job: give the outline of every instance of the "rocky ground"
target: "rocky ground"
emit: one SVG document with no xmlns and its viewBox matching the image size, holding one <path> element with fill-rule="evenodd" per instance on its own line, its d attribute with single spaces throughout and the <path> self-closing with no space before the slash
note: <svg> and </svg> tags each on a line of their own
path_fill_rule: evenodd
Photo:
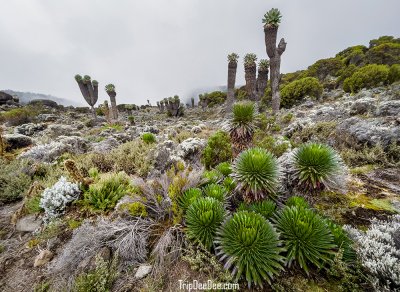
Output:
<svg viewBox="0 0 400 292">
<path fill-rule="evenodd" d="M 308 100 L 290 109 L 282 110 L 276 118 L 268 114 L 259 121 L 259 135 L 271 135 L 278 143 L 288 143 L 287 151 L 306 141 L 319 141 L 329 144 L 339 151 L 349 168 L 350 176 L 347 192 L 343 195 L 328 193 L 318 198 L 315 207 L 339 222 L 361 228 L 368 226 L 374 217 L 384 219 L 400 211 L 400 84 L 362 91 L 354 95 L 347 94 L 340 90 L 325 92 L 321 100 Z M 198 108 L 186 109 L 184 117 L 171 119 L 156 108 L 134 111 L 135 125 L 128 121 L 128 113 L 121 113 L 118 124 L 111 125 L 101 116 L 96 123 L 91 119 L 89 113 L 80 113 L 72 109 L 59 110 L 50 108 L 38 116 L 35 122 L 7 128 L 3 137 L 10 152 L 22 159 L 29 159 L 37 163 L 57 164 L 65 157 L 73 157 L 90 153 L 108 153 L 126 143 L 137 140 L 146 132 L 155 133 L 157 141 L 149 153 L 151 164 L 146 175 L 147 179 L 157 179 L 173 165 L 180 161 L 198 170 L 202 167 L 200 157 L 210 135 L 225 126 L 227 122 L 223 108 L 216 107 L 204 111 Z M 46 290 L 47 284 L 53 276 L 50 271 L 51 263 L 63 254 L 64 249 L 73 236 L 72 221 L 83 215 L 73 206 L 66 214 L 63 221 L 53 229 L 45 228 L 40 214 L 18 215 L 24 200 L 0 206 L 0 286 L 2 291 L 32 291 L 35 286 Z M 134 265 L 129 272 L 120 275 L 112 291 L 158 291 L 151 282 L 151 272 L 153 264 L 148 257 L 144 262 Z M 193 279 L 197 278 L 207 279 L 208 273 L 192 271 L 190 263 L 179 260 L 170 270 L 163 284 L 164 291 L 178 291 L 177 278 Z M 83 257 L 77 268 L 84 270 L 93 265 L 94 257 L 88 258 Z M 112 257 L 106 247 L 95 252 L 108 261 Z M 108 219 L 118 216 L 117 211 L 105 215 Z M 328 285 L 322 283 L 320 289 L 330 290 Z M 89 220 L 98 220 L 96 216 L 90 215 Z M 313 280 L 319 285 L 318 276 Z"/>
</svg>

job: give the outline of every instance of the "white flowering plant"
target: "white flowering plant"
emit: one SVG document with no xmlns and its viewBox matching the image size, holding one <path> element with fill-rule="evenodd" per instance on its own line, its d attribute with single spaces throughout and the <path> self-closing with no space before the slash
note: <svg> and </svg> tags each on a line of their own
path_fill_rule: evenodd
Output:
<svg viewBox="0 0 400 292">
<path fill-rule="evenodd" d="M 385 290 L 392 291 L 392 289 L 400 289 L 400 252 L 399 237 L 398 239 L 400 228 L 400 215 L 396 215 L 391 217 L 389 221 L 383 221 L 375 219 L 372 220 L 372 224 L 366 232 L 360 231 L 349 226 L 344 226 L 356 244 L 356 251 L 363 267 L 367 269 L 374 278 L 370 280 L 377 290 Z"/>
<path fill-rule="evenodd" d="M 42 194 L 40 202 L 40 207 L 44 208 L 45 214 L 45 220 L 48 220 L 56 218 L 63 214 L 68 203 L 69 203 L 79 198 L 80 190 L 78 184 L 69 182 L 62 176 L 53 186 L 44 190 Z"/>
</svg>

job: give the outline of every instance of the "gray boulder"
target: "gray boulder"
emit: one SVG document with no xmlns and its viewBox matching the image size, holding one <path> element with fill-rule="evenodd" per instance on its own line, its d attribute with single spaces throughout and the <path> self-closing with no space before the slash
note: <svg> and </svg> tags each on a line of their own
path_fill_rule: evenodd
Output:
<svg viewBox="0 0 400 292">
<path fill-rule="evenodd" d="M 186 160 L 192 160 L 202 153 L 201 152 L 204 148 L 207 142 L 203 139 L 197 138 L 189 138 L 185 140 L 177 147 L 177 156 L 178 156 Z"/>
<path fill-rule="evenodd" d="M 120 145 L 120 142 L 116 139 L 112 137 L 110 137 L 105 140 L 95 143 L 92 144 L 92 149 L 94 152 L 101 153 L 107 153 L 109 152 Z"/>
<path fill-rule="evenodd" d="M 398 116 L 400 113 L 400 100 L 389 100 L 391 101 L 386 101 L 381 103 L 376 111 L 376 116 Z"/>
<path fill-rule="evenodd" d="M 47 125 L 45 124 L 41 124 L 27 123 L 29 124 L 25 124 L 15 127 L 14 129 L 14 133 L 19 134 L 30 136 L 34 135 L 34 134 L 42 131 L 46 129 Z"/>
<path fill-rule="evenodd" d="M 385 147 L 391 143 L 395 141 L 400 141 L 400 128 L 384 120 L 380 119 L 371 119 L 367 120 L 356 117 L 351 118 L 347 119 L 340 123 L 337 128 L 337 137 L 340 139 L 345 139 L 352 138 L 352 140 L 361 146 L 365 144 L 370 146 L 374 146 L 380 144 Z"/>
<path fill-rule="evenodd" d="M 89 145 L 88 141 L 80 137 L 73 136 L 71 137 L 61 136 L 55 141 L 49 143 L 36 146 L 23 153 L 18 157 L 21 159 L 28 159 L 40 162 L 44 162 L 49 163 L 53 162 L 64 153 L 81 154 L 87 152 L 89 149 Z"/>
<path fill-rule="evenodd" d="M 42 221 L 40 218 L 36 218 L 36 216 L 34 215 L 29 215 L 25 217 L 24 217 L 17 221 L 16 226 L 16 230 L 22 232 L 33 232 L 38 229 L 40 228 Z"/>
<path fill-rule="evenodd" d="M 33 141 L 29 136 L 27 136 L 20 134 L 7 134 L 3 137 L 6 143 L 6 150 L 9 151 L 22 148 L 27 147 L 35 143 Z"/>
<path fill-rule="evenodd" d="M 354 102 L 351 106 L 350 111 L 350 115 L 360 115 L 369 113 L 373 112 L 376 108 L 375 103 L 375 99 L 368 97 L 364 97 L 366 98 L 359 99 Z"/>
</svg>

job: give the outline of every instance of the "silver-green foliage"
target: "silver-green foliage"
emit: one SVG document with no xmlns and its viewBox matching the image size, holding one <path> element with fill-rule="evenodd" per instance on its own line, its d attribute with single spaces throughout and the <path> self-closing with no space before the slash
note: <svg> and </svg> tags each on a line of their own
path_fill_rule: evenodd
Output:
<svg viewBox="0 0 400 292">
<path fill-rule="evenodd" d="M 281 235 L 281 239 L 283 240 L 287 251 L 286 258 L 287 266 L 291 266 L 294 261 L 308 274 L 310 263 L 320 269 L 326 263 L 330 261 L 336 247 L 334 243 L 334 239 L 324 219 L 309 209 L 296 207 L 286 207 L 279 211 L 274 219 L 277 228 Z"/>
<path fill-rule="evenodd" d="M 221 260 L 225 261 L 225 268 L 231 269 L 236 280 L 238 280 L 243 276 L 249 285 L 254 284 L 262 286 L 264 280 L 270 283 L 271 279 L 283 269 L 282 265 L 285 259 L 281 255 L 282 250 L 278 234 L 273 226 L 264 218 L 260 215 L 253 212 L 240 211 L 227 219 L 218 231 L 216 239 L 217 247 L 217 255 L 221 256 Z"/>
<path fill-rule="evenodd" d="M 202 198 L 197 200 L 191 204 L 186 213 L 187 236 L 191 239 L 202 244 L 205 248 L 209 249 L 212 247 L 214 239 L 217 229 L 220 225 L 223 220 L 225 212 L 222 203 L 217 200 L 213 198 L 208 197 L 206 198 Z"/>
<path fill-rule="evenodd" d="M 240 190 L 241 190 L 246 201 L 256 201 L 262 199 L 267 196 L 272 196 L 276 194 L 279 185 L 280 169 L 276 158 L 269 152 L 261 148 L 250 148 L 250 149 L 243 151 L 236 159 L 233 164 L 233 177 L 236 181 Z"/>
</svg>

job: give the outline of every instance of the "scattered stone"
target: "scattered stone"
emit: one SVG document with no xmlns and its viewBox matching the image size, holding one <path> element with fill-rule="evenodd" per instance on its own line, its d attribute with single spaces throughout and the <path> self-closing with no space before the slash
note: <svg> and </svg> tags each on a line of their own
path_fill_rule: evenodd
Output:
<svg viewBox="0 0 400 292">
<path fill-rule="evenodd" d="M 14 129 L 14 133 L 19 134 L 30 136 L 34 135 L 35 133 L 40 132 L 46 129 L 47 125 L 45 124 L 40 124 L 28 123 L 15 127 Z"/>
<path fill-rule="evenodd" d="M 42 266 L 46 264 L 53 258 L 53 254 L 51 251 L 47 250 L 42 250 L 39 255 L 35 258 L 34 265 L 34 267 L 37 267 Z"/>
<path fill-rule="evenodd" d="M 360 99 L 359 99 L 354 102 L 351 106 L 350 111 L 350 115 L 359 115 L 366 114 L 372 112 L 376 109 L 375 103 L 375 99 L 368 97 Z"/>
<path fill-rule="evenodd" d="M 27 136 L 20 134 L 7 134 L 3 137 L 6 143 L 6 151 L 9 151 L 22 148 L 27 147 L 35 143 L 33 141 L 29 136 Z"/>
<path fill-rule="evenodd" d="M 192 126 L 191 132 L 197 134 L 202 132 L 202 128 L 199 126 L 194 126 L 193 128 Z"/>
<path fill-rule="evenodd" d="M 57 120 L 58 118 L 58 116 L 53 114 L 40 114 L 37 116 L 38 120 L 39 120 L 43 122 L 53 122 Z"/>
<path fill-rule="evenodd" d="M 92 144 L 92 148 L 94 152 L 101 153 L 107 153 L 111 151 L 112 149 L 116 148 L 121 144 L 115 138 L 111 137 L 110 137 L 105 140 L 95 143 Z"/>
<path fill-rule="evenodd" d="M 400 100 L 389 100 L 391 101 L 386 101 L 381 103 L 376 111 L 376 116 L 398 116 L 400 113 Z"/>
<path fill-rule="evenodd" d="M 42 221 L 40 218 L 36 218 L 36 215 L 29 215 L 27 216 L 22 218 L 17 221 L 16 226 L 16 230 L 22 232 L 33 232 L 36 230 L 40 228 Z"/>
<path fill-rule="evenodd" d="M 189 138 L 185 140 L 178 146 L 177 151 L 177 155 L 182 158 L 184 159 L 188 159 L 192 157 L 196 154 L 198 154 L 202 151 L 206 144 L 206 142 L 204 139 L 196 138 Z"/>
<path fill-rule="evenodd" d="M 152 269 L 152 265 L 141 265 L 136 272 L 134 278 L 135 276 L 135 279 L 139 280 L 145 277 L 150 273 Z"/>
</svg>

